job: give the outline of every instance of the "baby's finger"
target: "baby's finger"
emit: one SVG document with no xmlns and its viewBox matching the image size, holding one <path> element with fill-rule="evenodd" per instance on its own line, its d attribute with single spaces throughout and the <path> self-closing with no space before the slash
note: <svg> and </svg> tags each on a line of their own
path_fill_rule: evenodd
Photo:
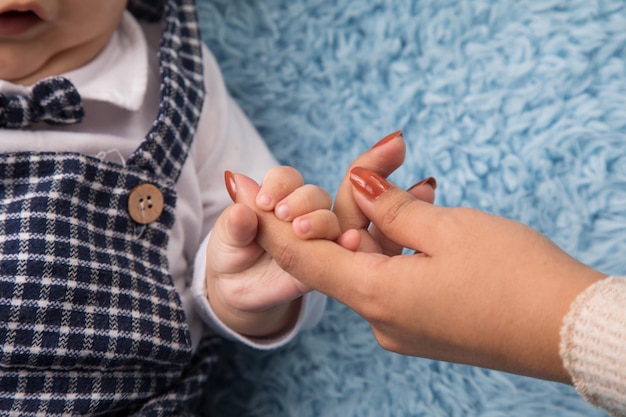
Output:
<svg viewBox="0 0 626 417">
<path fill-rule="evenodd" d="M 327 209 L 316 210 L 295 218 L 292 224 L 293 230 L 297 237 L 303 240 L 318 239 L 324 239 L 334 241 L 338 239 L 341 234 L 341 228 L 337 216 L 331 211 Z"/>
<path fill-rule="evenodd" d="M 299 187 L 304 184 L 302 176 L 295 168 L 287 166 L 280 166 L 270 169 L 263 180 L 261 187 L 256 197 L 255 202 L 258 208 L 267 211 L 273 210 L 278 202 L 282 200 Z"/>
<path fill-rule="evenodd" d="M 318 186 L 307 184 L 295 190 L 285 198 L 276 204 L 274 211 L 277 217 L 282 220 L 291 221 L 297 217 L 316 210 L 325 209 L 330 209 L 332 206 L 332 199 L 328 193 Z"/>
</svg>

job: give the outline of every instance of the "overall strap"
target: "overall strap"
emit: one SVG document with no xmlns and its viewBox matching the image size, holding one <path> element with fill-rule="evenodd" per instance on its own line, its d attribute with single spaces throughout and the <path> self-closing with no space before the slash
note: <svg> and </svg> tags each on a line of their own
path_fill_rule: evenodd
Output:
<svg viewBox="0 0 626 417">
<path fill-rule="evenodd" d="M 167 178 L 174 182 L 178 179 L 190 146 L 195 135 L 205 95 L 203 77 L 201 41 L 194 0 L 167 0 L 163 8 L 164 18 L 164 28 L 159 51 L 161 81 L 160 92 L 161 96 L 158 116 L 144 143 L 132 154 L 127 163 L 149 173 Z M 141 14 L 137 17 L 153 17 L 159 10 L 159 2 L 150 2 L 135 0 L 128 5 L 130 9 Z"/>
<path fill-rule="evenodd" d="M 134 15 L 136 19 L 145 21 L 152 22 L 160 21 L 163 16 L 164 0 L 129 0 L 128 2 L 127 9 Z"/>
</svg>

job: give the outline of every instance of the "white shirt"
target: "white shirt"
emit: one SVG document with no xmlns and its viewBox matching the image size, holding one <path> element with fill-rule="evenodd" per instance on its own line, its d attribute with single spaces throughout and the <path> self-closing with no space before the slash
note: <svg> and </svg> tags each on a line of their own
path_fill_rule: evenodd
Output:
<svg viewBox="0 0 626 417">
<path fill-rule="evenodd" d="M 205 273 L 205 253 L 210 231 L 220 213 L 231 203 L 224 184 L 224 170 L 247 174 L 259 182 L 276 162 L 257 132 L 227 92 L 214 56 L 203 46 L 203 54 L 206 97 L 195 138 L 177 184 L 178 197 L 175 212 L 176 219 L 171 232 L 167 250 L 171 274 L 182 301 L 190 328 L 194 349 L 207 330 L 261 349 L 273 348 L 288 342 L 302 329 L 310 328 L 318 322 L 325 307 L 326 297 L 316 292 L 305 295 L 300 315 L 293 329 L 276 339 L 249 339 L 229 329 L 214 315 L 206 296 Z M 14 130 L 0 129 L 0 153 L 28 151 L 51 152 L 78 152 L 121 164 L 138 148 L 156 117 L 158 111 L 160 78 L 158 61 L 156 55 L 161 34 L 160 25 L 139 25 L 127 11 L 120 26 L 102 52 L 85 66 L 61 75 L 72 81 L 82 96 L 86 116 L 81 124 L 65 126 L 38 125 L 31 130 Z M 7 94 L 28 94 L 31 88 L 0 80 L 0 92 Z"/>
</svg>

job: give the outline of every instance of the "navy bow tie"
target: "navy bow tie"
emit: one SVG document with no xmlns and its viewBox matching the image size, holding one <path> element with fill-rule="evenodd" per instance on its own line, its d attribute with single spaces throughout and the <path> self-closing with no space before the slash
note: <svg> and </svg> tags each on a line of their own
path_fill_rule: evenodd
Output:
<svg viewBox="0 0 626 417">
<path fill-rule="evenodd" d="M 44 122 L 55 125 L 79 123 L 82 119 L 84 112 L 80 95 L 72 83 L 67 79 L 60 77 L 51 77 L 38 82 L 33 88 L 30 96 L 11 96 L 0 94 L 0 128 L 21 129 L 27 128 L 38 122 Z"/>
</svg>

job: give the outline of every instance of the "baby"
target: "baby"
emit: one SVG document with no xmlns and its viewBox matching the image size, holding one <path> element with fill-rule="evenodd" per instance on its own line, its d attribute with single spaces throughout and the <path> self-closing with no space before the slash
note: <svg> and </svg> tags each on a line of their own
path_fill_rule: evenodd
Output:
<svg viewBox="0 0 626 417">
<path fill-rule="evenodd" d="M 278 347 L 319 321 L 326 299 L 283 272 L 254 240 L 259 227 L 253 211 L 243 204 L 230 205 L 223 174 L 231 195 L 237 195 L 236 183 L 228 170 L 242 172 L 262 182 L 254 203 L 287 220 L 300 219 L 293 225 L 307 238 L 336 238 L 340 232 L 328 195 L 319 188 L 303 184 L 302 177 L 292 168 L 279 167 L 246 117 L 228 95 L 215 60 L 201 43 L 193 0 L 148 1 L 132 0 L 0 0 L 0 415 L 30 416 L 111 415 L 164 416 L 189 415 L 216 360 L 216 342 L 221 336 L 263 349 Z"/>
</svg>

